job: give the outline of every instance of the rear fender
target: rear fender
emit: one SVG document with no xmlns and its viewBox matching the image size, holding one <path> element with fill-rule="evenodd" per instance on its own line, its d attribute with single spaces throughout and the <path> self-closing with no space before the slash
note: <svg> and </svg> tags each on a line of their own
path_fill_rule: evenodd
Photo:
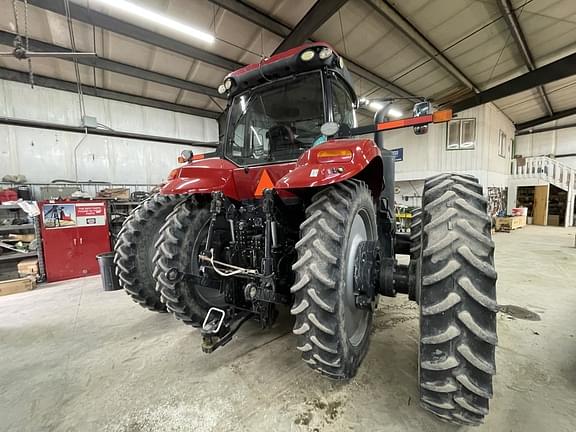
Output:
<svg viewBox="0 0 576 432">
<path fill-rule="evenodd" d="M 217 158 L 211 158 L 203 160 L 197 160 L 175 169 L 171 173 L 168 181 L 161 189 L 160 194 L 206 194 L 215 191 L 223 191 L 226 195 L 235 197 L 237 195 L 235 184 L 233 180 L 233 171 L 236 167 L 228 161 Z"/>
<path fill-rule="evenodd" d="M 336 184 L 352 178 L 358 178 L 364 180 L 369 186 L 376 199 L 379 195 L 382 188 L 383 170 L 383 164 L 380 150 L 371 139 L 342 139 L 329 141 L 314 147 L 305 152 L 298 160 L 295 167 L 288 173 L 276 182 L 275 189 L 280 190 L 286 190 L 296 194 L 300 191 Z M 322 161 L 317 156 L 324 150 L 349 150 L 351 154 L 350 160 L 339 160 L 336 156 L 332 162 L 329 158 Z"/>
</svg>

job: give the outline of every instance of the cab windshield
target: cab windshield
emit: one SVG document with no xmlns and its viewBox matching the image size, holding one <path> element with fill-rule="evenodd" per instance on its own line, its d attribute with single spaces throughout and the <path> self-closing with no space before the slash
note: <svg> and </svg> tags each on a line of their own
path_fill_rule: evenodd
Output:
<svg viewBox="0 0 576 432">
<path fill-rule="evenodd" d="M 323 82 L 319 71 L 308 74 L 289 78 L 273 84 L 263 86 L 235 97 L 231 106 L 226 143 L 226 157 L 239 165 L 252 165 L 295 160 L 306 150 L 322 139 L 320 129 L 325 120 Z"/>
</svg>

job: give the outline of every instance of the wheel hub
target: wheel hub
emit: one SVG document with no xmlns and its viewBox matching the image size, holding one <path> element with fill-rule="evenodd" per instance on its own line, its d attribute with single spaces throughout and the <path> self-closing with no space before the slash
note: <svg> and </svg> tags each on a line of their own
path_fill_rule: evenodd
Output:
<svg viewBox="0 0 576 432">
<path fill-rule="evenodd" d="M 355 304 L 358 309 L 374 309 L 378 292 L 378 283 L 380 264 L 380 250 L 378 245 L 378 241 L 363 241 L 358 246 L 355 259 L 353 275 L 353 286 L 355 298 Z"/>
<path fill-rule="evenodd" d="M 354 288 L 354 275 L 356 267 L 356 262 L 360 251 L 358 247 L 369 239 L 373 239 L 375 234 L 373 228 L 369 222 L 369 216 L 365 210 L 360 210 L 353 219 L 349 234 L 348 244 L 346 252 L 345 275 L 346 288 L 345 295 L 345 321 L 346 333 L 351 344 L 355 346 L 361 343 L 368 328 L 368 324 L 369 310 L 356 307 L 356 294 Z"/>
</svg>

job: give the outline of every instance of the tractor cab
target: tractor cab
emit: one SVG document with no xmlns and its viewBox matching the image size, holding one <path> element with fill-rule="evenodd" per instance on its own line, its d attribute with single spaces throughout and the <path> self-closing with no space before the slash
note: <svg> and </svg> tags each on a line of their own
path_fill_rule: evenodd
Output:
<svg viewBox="0 0 576 432">
<path fill-rule="evenodd" d="M 309 44 L 272 57 L 256 65 L 250 65 L 228 75 L 219 90 L 229 96 L 229 102 L 227 128 L 223 145 L 225 158 L 239 166 L 251 166 L 297 160 L 307 150 L 326 141 L 328 137 L 322 133 L 322 124 L 333 122 L 352 128 L 357 126 L 355 112 L 357 98 L 352 88 L 350 76 L 341 57 L 327 44 Z"/>
</svg>

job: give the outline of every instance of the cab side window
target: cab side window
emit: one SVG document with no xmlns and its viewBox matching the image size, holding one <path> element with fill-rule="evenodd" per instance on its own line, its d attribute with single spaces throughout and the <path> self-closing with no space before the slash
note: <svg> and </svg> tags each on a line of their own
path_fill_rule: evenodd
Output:
<svg viewBox="0 0 576 432">
<path fill-rule="evenodd" d="M 347 125 L 351 128 L 356 127 L 356 121 L 353 101 L 348 91 L 343 84 L 338 81 L 339 80 L 334 78 L 331 80 L 332 86 L 332 103 L 333 121 L 337 123 Z"/>
</svg>

